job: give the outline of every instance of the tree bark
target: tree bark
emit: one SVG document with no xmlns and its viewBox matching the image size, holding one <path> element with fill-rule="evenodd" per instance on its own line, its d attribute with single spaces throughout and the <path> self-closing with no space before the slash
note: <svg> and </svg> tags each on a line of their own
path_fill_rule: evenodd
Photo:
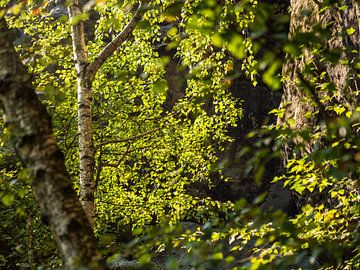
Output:
<svg viewBox="0 0 360 270">
<path fill-rule="evenodd" d="M 50 119 L 45 108 L 39 100 L 32 86 L 31 78 L 17 55 L 13 46 L 14 39 L 6 24 L 5 19 L 0 18 L 0 98 L 4 112 L 4 122 L 11 135 L 11 140 L 18 156 L 27 170 L 31 183 L 33 191 L 42 211 L 48 222 L 63 258 L 64 266 L 68 269 L 77 270 L 81 268 L 99 270 L 106 269 L 104 261 L 100 255 L 92 229 L 80 204 L 71 182 L 65 166 L 64 156 L 57 145 L 52 133 Z"/>
<path fill-rule="evenodd" d="M 94 177 L 95 157 L 95 150 L 93 141 L 92 120 L 92 83 L 97 72 L 101 66 L 115 51 L 131 34 L 137 23 L 141 18 L 145 10 L 140 5 L 136 13 L 120 34 L 109 43 L 94 60 L 93 62 L 89 63 L 85 38 L 84 22 L 80 21 L 75 23 L 76 17 L 82 14 L 82 8 L 79 0 L 72 0 L 69 6 L 69 14 L 70 18 L 73 47 L 75 67 L 77 74 L 78 117 L 79 149 L 79 153 L 80 173 L 79 177 L 80 185 L 80 201 L 92 226 L 94 226 L 95 218 L 95 206 L 94 202 L 96 189 L 96 182 Z"/>
<path fill-rule="evenodd" d="M 311 45 L 303 48 L 301 56 L 288 58 L 283 67 L 284 83 L 284 91 L 281 104 L 279 109 L 284 109 L 284 116 L 277 120 L 280 125 L 288 126 L 296 130 L 301 130 L 307 128 L 312 128 L 322 120 L 326 122 L 332 117 L 332 113 L 326 110 L 326 106 L 340 104 L 351 110 L 355 109 L 359 102 L 359 91 L 360 79 L 357 75 L 357 71 L 354 67 L 354 62 L 358 61 L 360 44 L 360 3 L 356 0 L 348 0 L 343 3 L 348 8 L 342 9 L 338 4 L 334 4 L 324 9 L 322 1 L 310 0 L 291 0 L 290 40 L 298 33 L 307 33 L 314 32 L 316 27 L 320 26 L 324 29 L 329 30 L 329 38 L 325 41 L 321 49 L 325 51 L 330 51 L 337 48 L 340 49 L 340 59 L 337 63 L 332 63 L 319 58 L 312 50 Z M 331 82 L 335 90 L 325 89 L 321 89 L 320 85 L 325 82 Z M 312 69 L 310 75 L 305 75 L 304 70 L 306 65 L 311 65 Z M 311 78 L 319 77 L 321 73 L 324 74 L 324 79 L 310 83 Z M 285 153 L 285 161 L 292 155 L 292 150 L 288 149 Z M 320 101 L 326 94 L 332 97 L 331 101 Z M 353 29 L 354 33 L 348 34 L 347 29 Z M 348 60 L 348 64 L 341 60 Z M 314 113 L 310 118 L 309 113 Z M 290 119 L 294 119 L 290 125 Z"/>
<path fill-rule="evenodd" d="M 71 24 L 71 28 L 75 66 L 76 70 L 77 78 L 78 113 L 79 152 L 79 157 L 80 173 L 79 177 L 80 185 L 80 201 L 92 226 L 94 225 L 95 212 L 94 197 L 96 186 L 94 178 L 94 172 L 95 162 L 94 155 L 95 153 L 93 141 L 91 104 L 92 98 L 91 82 L 86 77 L 86 69 L 89 64 L 85 40 L 84 23 L 81 21 L 75 23 L 76 17 L 82 14 L 82 12 L 79 0 L 72 0 L 69 8 L 69 12 Z"/>
</svg>

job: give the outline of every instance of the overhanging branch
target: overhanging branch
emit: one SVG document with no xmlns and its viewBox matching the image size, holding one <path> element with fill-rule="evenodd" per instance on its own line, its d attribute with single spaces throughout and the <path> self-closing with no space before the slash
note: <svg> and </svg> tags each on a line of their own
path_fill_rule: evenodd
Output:
<svg viewBox="0 0 360 270">
<path fill-rule="evenodd" d="M 121 139 L 113 140 L 104 141 L 98 144 L 99 147 L 110 144 L 114 144 L 118 143 L 127 142 L 131 141 L 136 140 L 150 134 L 154 133 L 159 130 L 160 130 L 160 128 L 157 128 L 150 130 L 140 134 L 126 138 Z"/>
<path fill-rule="evenodd" d="M 96 74 L 99 69 L 102 65 L 115 51 L 119 46 L 125 42 L 132 33 L 137 24 L 141 19 L 146 10 L 144 7 L 144 3 L 140 2 L 139 6 L 133 17 L 130 21 L 118 35 L 109 43 L 105 47 L 88 67 L 86 76 L 92 81 Z"/>
</svg>

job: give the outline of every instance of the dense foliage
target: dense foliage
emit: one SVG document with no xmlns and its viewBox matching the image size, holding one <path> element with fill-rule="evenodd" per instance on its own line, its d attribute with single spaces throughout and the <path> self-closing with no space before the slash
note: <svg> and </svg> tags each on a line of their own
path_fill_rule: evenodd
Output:
<svg viewBox="0 0 360 270">
<path fill-rule="evenodd" d="M 122 258 L 138 260 L 145 268 L 168 269 L 223 269 L 360 269 L 359 230 L 359 136 L 360 110 L 357 91 L 343 94 L 317 65 L 336 68 L 341 64 L 359 71 L 358 51 L 344 53 L 345 48 L 326 48 L 332 33 L 318 24 L 309 33 L 295 33 L 290 40 L 285 29 L 289 22 L 287 10 L 273 18 L 277 5 L 251 1 L 169 1 L 148 2 L 146 12 L 128 40 L 118 48 L 99 70 L 93 84 L 93 134 L 96 153 L 96 232 L 104 254 L 114 264 Z M 78 188 L 78 167 L 76 73 L 74 68 L 70 25 L 78 23 L 67 18 L 65 5 L 50 1 L 20 1 L 7 10 L 6 20 L 19 36 L 16 49 L 34 79 L 34 86 L 51 116 L 55 134 L 66 158 L 67 167 L 76 188 Z M 277 170 L 273 182 L 290 190 L 297 207 L 295 213 L 267 210 L 267 193 L 256 194 L 254 202 L 246 202 L 241 193 L 236 201 L 221 200 L 211 196 L 213 190 L 230 181 L 226 156 L 232 143 L 239 139 L 230 135 L 244 117 L 243 102 L 232 86 L 237 80 L 247 80 L 249 87 L 265 85 L 274 91 L 281 88 L 281 80 L 286 81 L 286 74 L 281 78 L 281 68 L 286 59 L 307 58 L 310 51 L 313 55 L 312 61 L 307 61 L 300 78 L 306 101 L 312 108 L 307 112 L 308 125 L 299 129 L 294 118 L 263 125 L 259 130 L 252 130 L 247 136 L 253 144 L 238 150 L 236 157 L 245 164 L 245 174 L 251 175 L 255 186 L 260 184 L 267 168 L 261 164 L 284 156 L 284 168 Z M 0 267 L 7 269 L 51 269 L 62 266 L 55 245 L 33 198 L 26 171 L 22 169 L 11 147 L 10 131 L 3 127 L 0 154 L 0 252 Z M 111 39 L 121 31 L 131 18 L 136 3 L 129 1 L 89 1 L 85 6 L 87 11 L 76 19 L 85 21 L 89 59 L 93 59 Z M 351 7 L 325 0 L 323 10 L 346 10 Z M 274 107 L 271 114 L 282 120 L 286 114 L 286 107 Z M 359 35 L 359 29 L 343 26 L 342 35 Z M 1 1 L 1 7 L 6 7 L 8 1 Z"/>
</svg>

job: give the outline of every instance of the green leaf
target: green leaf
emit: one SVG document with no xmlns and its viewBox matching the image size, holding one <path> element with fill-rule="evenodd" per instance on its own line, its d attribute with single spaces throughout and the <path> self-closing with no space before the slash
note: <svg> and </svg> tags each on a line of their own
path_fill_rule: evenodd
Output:
<svg viewBox="0 0 360 270">
<path fill-rule="evenodd" d="M 171 37 L 172 37 L 178 34 L 178 28 L 174 27 L 173 27 L 169 29 L 167 33 L 168 36 Z"/>
<path fill-rule="evenodd" d="M 72 24 L 70 25 L 75 25 L 81 22 L 82 21 L 87 21 L 89 18 L 89 13 L 84 13 L 77 15 L 72 18 L 70 23 Z"/>
<path fill-rule="evenodd" d="M 342 5 L 344 6 L 339 7 L 339 10 L 344 11 L 348 9 L 348 6 L 346 5 Z"/>
<path fill-rule="evenodd" d="M 2 198 L 2 201 L 4 205 L 8 207 L 12 205 L 15 199 L 15 197 L 13 193 L 9 193 L 5 194 Z"/>
<path fill-rule="evenodd" d="M 266 198 L 268 194 L 268 192 L 263 192 L 263 193 L 256 197 L 254 201 L 254 204 L 259 205 L 262 203 L 263 203 Z"/>
<path fill-rule="evenodd" d="M 230 53 L 235 57 L 239 59 L 243 59 L 245 56 L 245 49 L 244 40 L 242 36 L 235 34 L 234 34 L 230 40 L 230 41 L 227 47 Z"/>
<path fill-rule="evenodd" d="M 277 73 L 278 73 L 280 68 L 282 65 L 280 61 L 279 60 L 275 60 L 265 72 L 263 75 L 263 79 L 264 81 L 271 89 L 276 90 L 280 89 L 281 85 L 280 76 L 279 77 Z"/>
<path fill-rule="evenodd" d="M 306 188 L 305 186 L 298 184 L 296 184 L 291 188 L 294 189 L 297 193 L 302 194 L 303 192 Z"/>
<path fill-rule="evenodd" d="M 257 169 L 255 173 L 255 182 L 257 183 L 261 183 L 262 180 L 265 172 L 265 167 L 264 165 L 260 165 Z"/>
<path fill-rule="evenodd" d="M 147 30 L 151 30 L 151 25 L 149 21 L 145 20 L 140 20 L 142 21 L 138 22 L 136 27 L 139 29 Z"/>
<path fill-rule="evenodd" d="M 294 43 L 288 43 L 284 45 L 284 50 L 285 52 L 294 56 L 297 57 L 301 55 L 301 50 L 298 44 Z"/>
<path fill-rule="evenodd" d="M 214 254 L 213 253 L 212 258 L 214 260 L 223 260 L 223 253 L 222 252 L 218 252 Z"/>
<path fill-rule="evenodd" d="M 151 254 L 147 253 L 145 254 L 143 254 L 139 259 L 140 264 L 149 264 L 151 262 L 151 258 L 152 258 Z"/>
<path fill-rule="evenodd" d="M 231 263 L 236 259 L 234 257 L 230 255 L 231 256 L 227 256 L 225 259 L 225 262 L 229 264 L 230 263 Z"/>
<path fill-rule="evenodd" d="M 213 44 L 214 45 L 218 47 L 222 47 L 222 46 L 224 42 L 224 38 L 220 35 L 222 34 L 216 33 L 215 34 L 211 36 L 211 40 Z"/>
<path fill-rule="evenodd" d="M 133 235 L 137 236 L 141 234 L 142 234 L 143 230 L 141 227 L 136 227 L 138 228 L 134 228 L 132 231 Z"/>
<path fill-rule="evenodd" d="M 245 206 L 246 208 L 247 203 L 246 199 L 242 198 L 242 199 L 236 201 L 234 206 L 236 211 L 242 210 Z"/>
<path fill-rule="evenodd" d="M 347 35 L 352 35 L 357 31 L 352 27 L 351 27 L 347 29 L 346 30 Z"/>
<path fill-rule="evenodd" d="M 161 80 L 161 79 L 154 82 L 153 87 L 155 93 L 160 95 L 164 95 L 167 91 L 168 87 L 167 82 L 166 80 Z"/>
</svg>

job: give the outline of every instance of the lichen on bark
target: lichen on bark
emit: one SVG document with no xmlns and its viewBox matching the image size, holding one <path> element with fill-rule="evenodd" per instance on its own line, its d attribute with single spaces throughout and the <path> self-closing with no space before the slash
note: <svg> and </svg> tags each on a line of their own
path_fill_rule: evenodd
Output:
<svg viewBox="0 0 360 270">
<path fill-rule="evenodd" d="M 57 144 L 52 132 L 50 119 L 45 108 L 38 98 L 32 86 L 31 78 L 22 64 L 13 47 L 14 37 L 7 27 L 5 19 L 0 18 L 0 98 L 4 113 L 5 126 L 9 130 L 15 150 L 23 165 L 27 170 L 31 183 L 32 189 L 43 213 L 47 218 L 50 227 L 63 258 L 64 266 L 68 269 L 78 269 L 83 268 L 100 270 L 107 268 L 100 254 L 93 231 L 79 202 L 66 169 L 63 155 Z"/>
</svg>

